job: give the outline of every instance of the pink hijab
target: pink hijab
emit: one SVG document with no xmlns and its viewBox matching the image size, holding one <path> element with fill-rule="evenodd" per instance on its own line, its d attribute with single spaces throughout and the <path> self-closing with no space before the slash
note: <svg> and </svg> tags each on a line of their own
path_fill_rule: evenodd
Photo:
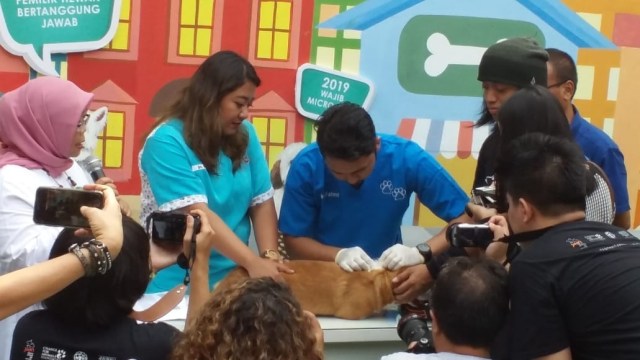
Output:
<svg viewBox="0 0 640 360">
<path fill-rule="evenodd" d="M 82 90 L 69 81 L 54 77 L 39 77 L 28 82 L 15 90 L 4 94 L 0 99 L 0 140 L 3 144 L 0 154 L 0 168 L 9 164 L 19 165 L 31 169 L 43 169 L 54 177 L 59 176 L 73 164 L 69 156 L 72 144 L 78 123 L 91 102 L 93 95 Z"/>
</svg>

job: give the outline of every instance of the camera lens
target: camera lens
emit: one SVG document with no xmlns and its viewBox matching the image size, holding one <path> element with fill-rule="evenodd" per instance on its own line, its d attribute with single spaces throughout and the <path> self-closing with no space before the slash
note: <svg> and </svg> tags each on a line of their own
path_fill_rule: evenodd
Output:
<svg viewBox="0 0 640 360">
<path fill-rule="evenodd" d="M 405 313 L 399 320 L 397 328 L 398 334 L 402 340 L 404 342 L 408 345 L 415 342 L 417 344 L 411 349 L 408 351 L 415 353 L 434 353 L 435 349 L 433 345 L 431 330 L 431 322 L 425 313 Z"/>
</svg>

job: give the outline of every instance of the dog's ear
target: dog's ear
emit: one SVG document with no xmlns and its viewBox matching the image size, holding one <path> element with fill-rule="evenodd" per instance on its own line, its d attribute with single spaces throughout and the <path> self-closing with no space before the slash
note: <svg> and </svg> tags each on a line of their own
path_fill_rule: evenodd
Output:
<svg viewBox="0 0 640 360">
<path fill-rule="evenodd" d="M 271 178 L 271 182 L 274 189 L 278 189 L 283 187 L 284 185 L 283 181 L 281 177 L 280 166 L 281 160 L 277 160 L 274 164 L 271 170 L 270 176 Z"/>
</svg>

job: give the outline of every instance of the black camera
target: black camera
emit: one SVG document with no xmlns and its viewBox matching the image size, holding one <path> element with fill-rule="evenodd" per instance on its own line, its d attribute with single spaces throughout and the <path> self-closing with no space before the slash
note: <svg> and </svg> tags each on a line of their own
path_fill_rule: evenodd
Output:
<svg viewBox="0 0 640 360">
<path fill-rule="evenodd" d="M 432 328 L 432 320 L 429 313 L 429 304 L 426 302 L 413 302 L 408 304 L 402 304 L 400 307 L 400 318 L 397 325 L 397 332 L 401 339 L 409 346 L 415 342 L 414 346 L 409 348 L 407 352 L 416 353 L 435 353 L 436 351 L 433 343 Z"/>
<path fill-rule="evenodd" d="M 147 220 L 147 231 L 153 241 L 157 243 L 182 243 L 186 231 L 187 221 L 187 215 L 183 213 L 173 212 L 162 212 L 156 211 L 151 213 Z M 200 229 L 200 216 L 194 215 L 193 235 L 199 233 Z"/>
<path fill-rule="evenodd" d="M 453 247 L 474 247 L 485 248 L 493 241 L 494 235 L 488 224 L 484 224 L 455 223 L 448 226 L 446 230 L 446 239 Z"/>
</svg>

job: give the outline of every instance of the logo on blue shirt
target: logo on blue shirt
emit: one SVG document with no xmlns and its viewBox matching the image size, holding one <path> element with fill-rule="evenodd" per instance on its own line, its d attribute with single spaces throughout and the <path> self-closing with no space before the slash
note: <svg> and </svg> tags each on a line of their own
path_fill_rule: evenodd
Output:
<svg viewBox="0 0 640 360">
<path fill-rule="evenodd" d="M 390 180 L 383 180 L 380 185 L 381 191 L 383 194 L 387 195 L 391 195 L 394 199 L 395 200 L 403 200 L 406 196 L 406 189 L 405 189 L 401 187 L 394 187 L 392 181 Z"/>
</svg>

